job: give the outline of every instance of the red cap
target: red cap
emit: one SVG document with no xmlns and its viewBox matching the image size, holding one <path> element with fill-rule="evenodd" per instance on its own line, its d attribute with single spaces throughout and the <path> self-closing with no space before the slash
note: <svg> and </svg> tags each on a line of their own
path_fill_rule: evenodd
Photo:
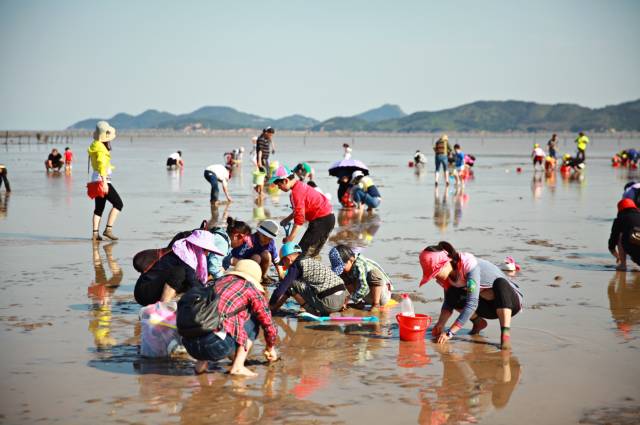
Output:
<svg viewBox="0 0 640 425">
<path fill-rule="evenodd" d="M 419 284 L 421 286 L 435 277 L 438 273 L 450 260 L 450 259 L 446 251 L 438 251 L 434 252 L 423 250 L 419 256 L 420 262 L 423 272 L 423 277 Z"/>
<path fill-rule="evenodd" d="M 625 209 L 633 208 L 637 208 L 637 207 L 635 203 L 632 199 L 626 198 L 624 198 L 618 202 L 617 207 L 619 212 Z"/>
</svg>

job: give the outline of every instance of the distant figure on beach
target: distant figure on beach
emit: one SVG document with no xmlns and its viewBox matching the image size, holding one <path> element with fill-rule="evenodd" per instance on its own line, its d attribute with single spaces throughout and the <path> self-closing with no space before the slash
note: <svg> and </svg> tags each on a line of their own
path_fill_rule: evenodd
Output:
<svg viewBox="0 0 640 425">
<path fill-rule="evenodd" d="M 242 164 L 244 151 L 244 147 L 240 146 L 238 149 L 234 150 L 234 163 L 237 167 L 238 166 Z"/>
<path fill-rule="evenodd" d="M 166 164 L 167 168 L 170 169 L 177 167 L 183 168 L 184 166 L 184 162 L 182 158 L 182 152 L 179 150 L 170 155 L 167 159 Z"/>
<path fill-rule="evenodd" d="M 534 171 L 536 170 L 538 165 L 539 165 L 541 170 L 544 170 L 543 161 L 545 157 L 546 156 L 544 151 L 540 146 L 539 144 L 535 143 L 533 146 L 533 150 L 531 154 L 531 159 L 532 157 Z"/>
<path fill-rule="evenodd" d="M 65 147 L 64 155 L 65 169 L 68 172 L 72 170 L 73 154 L 73 153 L 69 147 Z"/>
<path fill-rule="evenodd" d="M 440 168 L 442 168 L 444 175 L 445 183 L 448 187 L 449 183 L 448 158 L 451 148 L 449 144 L 448 137 L 446 134 L 444 134 L 434 143 L 433 148 L 435 155 L 435 186 L 438 186 L 440 173 Z"/>
<path fill-rule="evenodd" d="M 552 157 L 552 158 L 556 159 L 557 151 L 557 144 L 558 142 L 556 133 L 553 133 L 550 140 L 547 143 L 548 152 L 548 156 Z"/>
<path fill-rule="evenodd" d="M 450 243 L 442 241 L 436 245 L 425 248 L 419 257 L 423 275 L 420 286 L 435 278 L 436 282 L 445 289 L 444 300 L 438 320 L 432 330 L 432 335 L 437 338 L 437 344 L 444 343 L 453 337 L 465 324 L 470 319 L 473 324 L 470 334 L 477 334 L 488 325 L 485 319 L 499 319 L 501 330 L 501 350 L 511 350 L 510 334 L 511 318 L 521 310 L 523 303 L 523 296 L 517 284 L 509 279 L 496 265 L 485 260 L 477 258 L 469 253 L 457 252 Z M 455 309 L 461 313 L 451 327 L 445 333 L 444 328 Z"/>
<path fill-rule="evenodd" d="M 420 166 L 424 166 L 426 163 L 426 157 L 420 150 L 416 150 L 416 152 L 414 156 L 414 163 L 416 167 Z"/>
<path fill-rule="evenodd" d="M 213 164 L 204 169 L 204 179 L 211 184 L 210 202 L 216 205 L 219 205 L 219 184 L 221 184 L 224 193 L 228 202 L 232 202 L 232 199 L 229 194 L 228 183 L 230 176 L 229 169 L 220 164 Z"/>
<path fill-rule="evenodd" d="M 455 183 L 456 187 L 464 187 L 464 183 L 465 167 L 466 167 L 465 160 L 465 153 L 461 149 L 460 144 L 455 144 L 454 147 L 455 169 L 454 170 Z"/>
<path fill-rule="evenodd" d="M 349 144 L 345 143 L 342 146 L 344 151 L 343 154 L 343 159 L 346 160 L 350 159 L 352 155 L 352 149 Z"/>
<path fill-rule="evenodd" d="M 345 308 L 349 300 L 353 306 L 359 307 L 363 307 L 367 304 L 371 305 L 372 310 L 377 309 L 385 305 L 391 300 L 392 284 L 391 279 L 378 263 L 360 254 L 355 253 L 350 247 L 340 244 L 330 250 L 329 257 L 333 272 L 340 276 L 344 283 L 350 295 L 345 301 Z"/>
<path fill-rule="evenodd" d="M 103 235 L 112 240 L 119 239 L 112 233 L 112 228 L 119 214 L 123 207 L 123 203 L 118 193 L 111 182 L 112 169 L 116 168 L 111 165 L 111 146 L 110 142 L 114 140 L 116 136 L 116 130 L 105 121 L 99 121 L 93 134 L 94 140 L 88 149 L 88 152 L 93 172 L 91 179 L 91 183 L 100 182 L 103 192 L 107 194 L 102 197 L 95 197 L 95 206 L 93 216 L 93 227 L 92 240 L 103 240 L 99 233 L 99 226 L 107 201 L 111 203 L 112 207 L 108 217 L 106 226 Z"/>
<path fill-rule="evenodd" d="M 616 270 L 621 271 L 626 271 L 627 267 L 626 258 L 628 254 L 634 263 L 640 265 L 640 234 L 637 229 L 640 229 L 640 211 L 633 199 L 628 198 L 624 198 L 619 201 L 617 206 L 618 210 L 617 216 L 614 220 L 608 242 L 608 248 L 610 252 L 616 259 Z"/>
<path fill-rule="evenodd" d="M 56 171 L 60 171 L 64 164 L 62 156 L 59 152 L 57 148 L 53 148 L 51 152 L 48 156 L 48 159 L 44 161 L 46 172 Z"/>
<path fill-rule="evenodd" d="M 217 361 L 232 357 L 232 364 L 228 372 L 229 374 L 250 377 L 254 377 L 258 375 L 245 366 L 245 362 L 259 334 L 259 327 L 263 328 L 266 347 L 263 354 L 269 363 L 275 361 L 279 358 L 276 350 L 277 336 L 277 329 L 274 323 L 264 295 L 265 291 L 259 281 L 260 275 L 260 268 L 253 260 L 241 260 L 234 268 L 227 271 L 223 277 L 213 282 L 213 290 L 219 298 L 218 311 L 221 316 L 222 327 L 220 331 L 207 333 L 201 336 L 193 337 L 183 337 L 183 343 L 189 355 L 196 359 L 195 369 L 196 375 L 207 372 L 209 361 Z"/>
<path fill-rule="evenodd" d="M 258 138 L 256 142 L 256 162 L 258 167 L 263 167 L 267 172 L 267 177 L 270 178 L 271 174 L 271 170 L 269 164 L 269 156 L 271 153 L 275 154 L 275 144 L 273 140 L 273 135 L 275 134 L 275 130 L 271 126 L 264 128 L 261 134 Z"/>
<path fill-rule="evenodd" d="M 301 310 L 320 316 L 324 316 L 340 311 L 344 308 L 345 300 L 349 294 L 341 278 L 328 266 L 321 262 L 303 255 L 302 248 L 293 242 L 287 242 L 282 246 L 280 254 L 282 265 L 288 270 L 285 278 L 279 282 L 270 299 L 269 304 L 272 311 L 277 311 L 291 295 L 300 306 Z"/>
<path fill-rule="evenodd" d="M 325 196 L 297 178 L 293 172 L 284 166 L 280 166 L 274 173 L 269 183 L 274 184 L 281 190 L 285 192 L 291 192 L 290 199 L 293 212 L 281 221 L 280 225 L 284 227 L 293 220 L 294 224 L 288 236 L 283 239 L 283 243 L 294 241 L 298 232 L 305 222 L 309 223 L 307 229 L 300 240 L 299 245 L 306 256 L 311 257 L 319 255 L 321 249 L 326 242 L 335 225 L 335 216 L 330 202 Z"/>
<path fill-rule="evenodd" d="M 315 171 L 308 163 L 304 162 L 296 165 L 293 171 L 299 179 L 301 181 L 314 180 L 315 175 Z"/>
<path fill-rule="evenodd" d="M 9 181 L 7 176 L 8 172 L 7 168 L 4 164 L 0 164 L 0 187 L 1 189 L 3 183 L 4 183 L 6 192 L 11 192 L 11 189 Z"/>
<path fill-rule="evenodd" d="M 581 131 L 575 141 L 575 142 L 577 146 L 577 153 L 576 158 L 580 159 L 583 163 L 586 159 L 585 154 L 587 146 L 589 142 L 589 138 L 585 135 L 585 133 Z"/>
<path fill-rule="evenodd" d="M 381 202 L 381 195 L 377 187 L 369 176 L 365 176 L 362 171 L 357 170 L 353 172 L 351 181 L 352 189 L 352 198 L 356 208 L 363 209 L 366 204 L 367 210 L 371 212 L 374 208 L 378 208 Z"/>
</svg>

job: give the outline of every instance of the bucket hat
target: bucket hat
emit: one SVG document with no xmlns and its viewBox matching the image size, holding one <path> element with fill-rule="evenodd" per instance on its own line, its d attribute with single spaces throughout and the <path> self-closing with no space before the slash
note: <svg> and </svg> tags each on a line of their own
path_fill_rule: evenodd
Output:
<svg viewBox="0 0 640 425">
<path fill-rule="evenodd" d="M 116 130 L 106 121 L 97 121 L 96 128 L 94 132 L 94 139 L 101 142 L 109 142 L 115 139 L 116 135 Z"/>
<path fill-rule="evenodd" d="M 448 138 L 448 135 L 447 134 L 443 134 L 441 137 L 441 140 L 446 142 L 446 141 L 450 140 Z"/>
<path fill-rule="evenodd" d="M 350 258 L 355 257 L 355 253 L 349 247 L 342 245 L 330 249 L 329 255 L 332 271 L 338 275 L 341 275 L 344 271 L 344 265 Z"/>
<path fill-rule="evenodd" d="M 225 275 L 233 275 L 238 276 L 252 283 L 256 289 L 260 292 L 264 293 L 265 291 L 264 287 L 260 283 L 262 276 L 262 271 L 260 265 L 256 262 L 252 260 L 248 259 L 244 259 L 237 262 L 233 269 L 230 269 L 225 272 Z"/>
<path fill-rule="evenodd" d="M 279 225 L 275 221 L 271 220 L 265 220 L 260 222 L 257 228 L 257 231 L 269 238 L 273 239 L 277 237 L 279 233 Z"/>
<path fill-rule="evenodd" d="M 359 177 L 363 177 L 364 175 L 363 171 L 357 170 L 355 171 L 354 171 L 352 175 L 351 182 L 352 182 L 358 178 Z"/>
<path fill-rule="evenodd" d="M 283 244 L 281 248 L 280 254 L 281 262 L 280 260 L 281 264 L 283 259 L 288 256 L 295 253 L 302 253 L 302 251 L 301 247 L 297 244 L 293 242 L 288 242 L 284 244 Z"/>
</svg>

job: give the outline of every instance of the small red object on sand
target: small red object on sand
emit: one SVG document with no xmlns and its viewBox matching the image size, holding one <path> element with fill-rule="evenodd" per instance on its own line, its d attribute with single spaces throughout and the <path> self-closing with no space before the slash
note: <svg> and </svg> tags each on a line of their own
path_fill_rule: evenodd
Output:
<svg viewBox="0 0 640 425">
<path fill-rule="evenodd" d="M 517 167 L 516 171 L 519 173 L 523 172 L 522 171 L 522 168 L 521 167 Z"/>
</svg>

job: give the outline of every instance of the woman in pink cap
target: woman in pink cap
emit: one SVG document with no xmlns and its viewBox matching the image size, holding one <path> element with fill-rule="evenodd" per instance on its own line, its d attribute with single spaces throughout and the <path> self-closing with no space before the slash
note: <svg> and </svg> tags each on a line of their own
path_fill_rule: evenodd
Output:
<svg viewBox="0 0 640 425">
<path fill-rule="evenodd" d="M 451 244 L 443 241 L 434 246 L 426 247 L 420 255 L 420 262 L 423 272 L 423 277 L 420 286 L 434 278 L 438 284 L 444 288 L 445 296 L 440 316 L 432 332 L 438 343 L 444 343 L 453 337 L 464 325 L 469 318 L 474 324 L 470 334 L 477 334 L 488 325 L 485 319 L 499 319 L 501 330 L 501 350 L 511 350 L 510 333 L 511 317 L 517 314 L 523 306 L 523 296 L 517 284 L 509 279 L 496 265 L 485 260 L 477 258 L 469 253 L 457 252 Z M 450 328 L 445 333 L 443 330 L 454 309 L 461 313 Z"/>
</svg>

